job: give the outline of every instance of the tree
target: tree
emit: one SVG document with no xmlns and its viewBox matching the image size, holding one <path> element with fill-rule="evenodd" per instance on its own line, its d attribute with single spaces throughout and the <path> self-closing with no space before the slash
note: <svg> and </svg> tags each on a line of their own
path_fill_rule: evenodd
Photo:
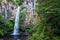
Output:
<svg viewBox="0 0 60 40">
<path fill-rule="evenodd" d="M 59 2 L 60 2 L 59 0 L 37 0 L 37 4 L 38 4 L 36 9 L 38 10 L 36 10 L 39 17 L 40 17 L 40 21 L 30 30 L 30 33 L 32 33 L 32 37 L 29 38 L 29 40 L 53 40 L 54 38 L 52 37 L 58 36 L 54 33 L 56 33 L 60 35 L 59 31 L 60 33 L 59 29 L 60 29 L 59 25 L 60 27 L 60 20 L 59 22 L 60 18 L 60 6 Z M 56 39 L 58 40 L 57 37 Z"/>
</svg>

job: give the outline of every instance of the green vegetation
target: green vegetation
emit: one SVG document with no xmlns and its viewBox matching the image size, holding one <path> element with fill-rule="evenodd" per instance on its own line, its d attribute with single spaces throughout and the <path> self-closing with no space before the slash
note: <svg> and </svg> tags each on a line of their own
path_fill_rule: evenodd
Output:
<svg viewBox="0 0 60 40">
<path fill-rule="evenodd" d="M 28 31 L 33 34 L 32 35 L 28 40 L 60 40 L 60 35 L 59 37 L 60 33 L 60 30 L 59 32 L 60 28 L 60 3 L 59 5 L 60 1 L 60 0 L 37 0 L 38 5 L 36 6 L 37 8 L 36 7 L 37 11 L 36 9 L 38 15 L 40 18 L 40 22 L 39 22 L 30 30 Z"/>
<path fill-rule="evenodd" d="M 0 35 L 2 36 L 7 33 L 9 33 L 10 30 L 13 30 L 13 23 L 11 21 L 7 20 L 3 17 L 1 13 L 0 14 Z"/>
<path fill-rule="evenodd" d="M 23 1 L 24 3 L 24 0 L 11 0 L 11 2 L 17 5 L 21 5 Z"/>
<path fill-rule="evenodd" d="M 12 33 L 14 26 L 14 20 L 5 19 L 1 13 L 0 14 L 0 35 L 3 36 L 5 35 L 3 34 L 8 34 Z M 9 3 L 10 1 L 14 4 L 17 5 L 17 6 L 22 4 L 23 0 L 8 0 Z M 20 12 L 21 10 L 20 15 L 21 20 L 20 18 L 20 24 L 22 25 L 24 18 L 24 10 L 22 13 L 23 8 L 21 8 Z M 0 0 L 0 4 L 2 7 L 1 2 L 2 0 Z M 10 13 L 8 10 L 8 15 Z M 13 19 L 15 19 L 14 17 Z M 20 25 L 19 24 L 19 26 L 20 26 Z"/>
<path fill-rule="evenodd" d="M 24 22 L 25 16 L 25 12 L 23 8 L 24 7 L 21 7 L 20 11 L 20 15 L 19 19 L 20 17 L 19 21 L 19 25 L 21 28 L 21 26 Z"/>
<path fill-rule="evenodd" d="M 30 29 L 26 29 L 25 32 L 27 32 L 33 35 L 29 37 L 28 40 L 60 40 L 60 0 L 37 0 L 36 3 L 37 3 L 36 7 L 36 11 L 38 15 L 39 19 L 39 21 L 33 26 L 34 27 Z M 3 36 L 3 35 L 8 33 L 11 32 L 12 32 L 14 26 L 13 25 L 14 23 L 13 22 L 9 20 L 4 18 L 2 14 L 0 12 L 0 35 Z M 19 17 L 20 18 L 19 21 L 19 27 L 22 27 L 20 26 L 24 23 L 25 17 L 25 12 L 23 7 L 21 7 Z M 23 0 L 11 0 L 11 2 L 17 5 L 17 6 L 22 4 Z M 0 1 L 1 3 L 1 0 Z"/>
<path fill-rule="evenodd" d="M 0 14 L 0 35 L 3 36 L 5 34 L 12 33 L 14 26 L 14 20 L 5 19 L 2 14 L 1 12 Z M 23 9 L 22 6 L 20 12 L 20 18 L 19 16 L 20 19 L 19 24 L 20 28 L 22 24 L 25 16 L 23 15 L 25 15 L 23 10 L 22 12 Z M 18 6 L 18 4 L 21 5 L 23 1 L 24 0 L 10 0 L 10 1 Z M 1 0 L 0 1 L 1 3 Z M 15 17 L 14 18 L 15 20 Z"/>
</svg>

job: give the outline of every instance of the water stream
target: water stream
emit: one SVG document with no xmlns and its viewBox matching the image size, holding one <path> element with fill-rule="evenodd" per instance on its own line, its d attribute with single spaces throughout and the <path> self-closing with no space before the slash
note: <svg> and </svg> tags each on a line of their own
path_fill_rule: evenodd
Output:
<svg viewBox="0 0 60 40">
<path fill-rule="evenodd" d="M 18 6 L 16 14 L 15 22 L 14 27 L 13 34 L 11 35 L 19 35 L 19 16 L 20 10 L 20 6 Z"/>
</svg>

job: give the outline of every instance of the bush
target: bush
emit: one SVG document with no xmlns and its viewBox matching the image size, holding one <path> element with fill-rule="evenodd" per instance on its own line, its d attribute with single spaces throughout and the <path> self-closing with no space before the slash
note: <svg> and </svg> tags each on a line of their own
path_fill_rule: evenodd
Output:
<svg viewBox="0 0 60 40">
<path fill-rule="evenodd" d="M 19 27 L 21 27 L 24 22 L 25 18 L 25 12 L 23 8 L 21 6 L 19 17 Z"/>
<path fill-rule="evenodd" d="M 24 0 L 11 0 L 11 2 L 17 5 L 21 5 L 23 1 L 24 3 Z"/>
<path fill-rule="evenodd" d="M 10 21 L 4 18 L 0 12 L 0 35 L 5 35 L 3 34 L 8 33 L 8 31 L 13 29 L 13 23 Z"/>
<path fill-rule="evenodd" d="M 45 0 L 37 0 L 38 5 L 36 6 L 37 8 L 36 9 L 38 10 L 36 10 L 39 17 L 40 17 L 40 21 L 31 29 L 32 35 L 29 39 L 30 40 L 53 40 L 53 38 L 55 34 L 53 34 L 57 32 L 57 34 L 60 34 L 60 31 L 57 30 L 60 30 L 60 26 L 59 28 L 60 24 L 60 20 L 59 22 L 60 18 L 60 7 L 59 0 L 47 0 L 49 1 Z M 57 38 L 57 40 L 58 40 L 58 39 Z"/>
</svg>

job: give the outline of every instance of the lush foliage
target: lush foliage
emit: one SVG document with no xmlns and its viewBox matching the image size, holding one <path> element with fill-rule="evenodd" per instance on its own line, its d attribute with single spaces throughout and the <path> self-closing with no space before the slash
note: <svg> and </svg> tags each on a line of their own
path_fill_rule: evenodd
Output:
<svg viewBox="0 0 60 40">
<path fill-rule="evenodd" d="M 33 28 L 29 29 L 28 29 L 25 31 L 29 33 L 33 35 L 27 39 L 30 40 L 60 40 L 60 0 L 37 0 L 36 11 L 38 15 L 39 19 L 39 20 Z M 12 32 L 13 28 L 14 27 L 12 22 L 7 19 L 4 18 L 0 12 L 0 35 L 3 35 L 7 33 Z M 25 13 L 24 8 L 21 7 L 20 12 L 19 16 L 20 14 L 19 19 L 19 27 L 21 27 L 21 26 L 24 22 L 25 17 Z M 18 6 L 19 5 L 21 5 L 24 0 L 11 0 L 11 2 L 12 2 Z M 0 0 L 0 4 L 1 4 L 1 0 Z"/>
<path fill-rule="evenodd" d="M 21 7 L 20 12 L 19 23 L 20 28 L 24 22 L 25 18 L 25 9 L 24 11 L 23 7 Z"/>
<path fill-rule="evenodd" d="M 17 5 L 21 5 L 24 0 L 11 0 L 11 2 Z"/>
<path fill-rule="evenodd" d="M 13 29 L 13 23 L 11 21 L 7 20 L 3 17 L 1 13 L 0 14 L 0 35 L 5 35 L 3 34 L 9 33 L 9 31 Z"/>
<path fill-rule="evenodd" d="M 37 0 L 37 5 L 38 3 L 37 7 L 37 11 L 36 9 L 38 15 L 40 18 L 40 22 L 39 22 L 28 32 L 32 33 L 32 36 L 28 39 L 31 40 L 59 40 L 60 38 L 59 37 L 55 37 L 59 35 L 60 35 L 60 30 L 59 32 L 60 28 L 60 20 L 59 22 L 60 18 L 60 3 L 59 5 L 60 1 L 58 0 Z"/>
<path fill-rule="evenodd" d="M 12 33 L 13 30 L 13 27 L 14 27 L 13 24 L 14 24 L 14 20 L 5 19 L 2 14 L 0 13 L 0 35 L 2 35 L 3 36 L 4 34 L 9 34 L 9 33 Z M 22 25 L 25 16 L 24 16 L 24 11 L 22 11 L 23 9 L 22 7 L 20 11 L 20 20 L 19 21 L 20 21 L 19 26 L 21 26 Z M 24 0 L 7 0 L 9 2 L 11 1 L 12 3 L 18 6 L 18 5 L 21 5 Z M 1 5 L 1 2 L 2 0 L 0 0 L 0 5 Z M 9 11 L 8 12 L 9 12 Z M 8 13 L 9 14 L 9 13 Z M 8 15 L 9 16 L 9 15 Z M 15 19 L 15 18 L 14 19 Z"/>
</svg>

